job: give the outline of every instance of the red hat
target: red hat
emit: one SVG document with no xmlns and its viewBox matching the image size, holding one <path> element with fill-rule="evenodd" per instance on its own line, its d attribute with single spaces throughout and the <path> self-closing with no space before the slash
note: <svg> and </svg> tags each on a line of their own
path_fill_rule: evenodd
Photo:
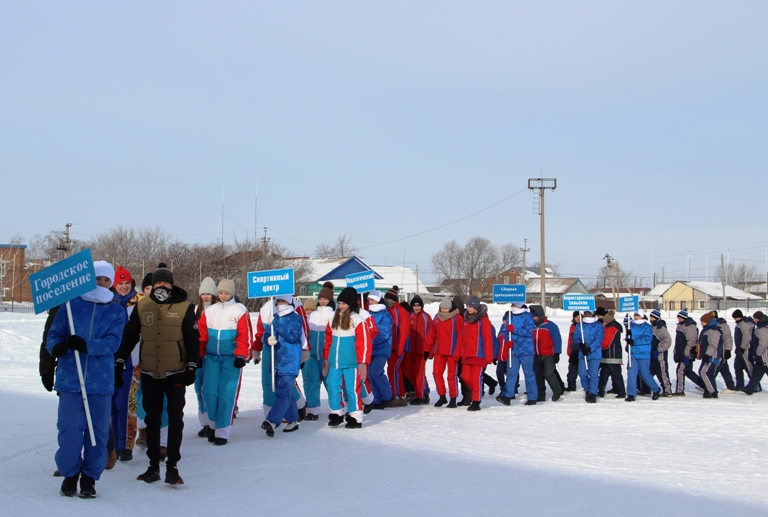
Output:
<svg viewBox="0 0 768 517">
<path fill-rule="evenodd" d="M 117 271 L 116 269 L 113 285 L 117 285 L 120 282 L 127 281 L 133 284 L 133 280 L 131 275 L 129 271 L 121 266 L 118 266 Z"/>
</svg>

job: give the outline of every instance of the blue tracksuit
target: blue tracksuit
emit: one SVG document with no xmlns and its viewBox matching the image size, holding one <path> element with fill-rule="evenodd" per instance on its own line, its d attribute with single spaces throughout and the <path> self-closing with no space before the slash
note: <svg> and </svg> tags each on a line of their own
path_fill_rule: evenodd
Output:
<svg viewBox="0 0 768 517">
<path fill-rule="evenodd" d="M 573 345 L 579 349 L 579 364 L 578 371 L 582 386 L 589 394 L 598 395 L 599 377 L 599 368 L 602 357 L 602 344 L 604 333 L 602 324 L 595 317 L 586 317 L 582 319 L 582 324 L 578 325 L 573 335 Z M 585 355 L 581 345 L 586 345 L 588 353 Z M 583 329 L 583 339 L 582 336 L 582 327 Z"/>
<path fill-rule="evenodd" d="M 372 356 L 368 376 L 374 397 L 373 404 L 378 404 L 382 402 L 389 402 L 392 398 L 392 392 L 390 384 L 385 372 L 388 360 L 390 356 L 392 348 L 392 328 L 393 322 L 385 304 L 374 304 L 369 307 L 369 311 L 375 322 L 378 333 L 372 341 Z"/>
<path fill-rule="evenodd" d="M 630 321 L 630 328 L 631 336 L 634 341 L 630 348 L 630 362 L 628 366 L 627 395 L 634 397 L 637 395 L 637 383 L 638 375 L 642 378 L 643 382 L 655 393 L 660 389 L 650 372 L 650 361 L 653 336 L 653 332 L 650 323 L 646 320 L 637 321 Z"/>
<path fill-rule="evenodd" d="M 319 306 L 308 316 L 310 356 L 305 363 L 302 372 L 304 390 L 307 402 L 307 413 L 318 415 L 321 404 L 320 393 L 320 386 L 326 382 L 322 375 L 323 359 L 323 352 L 326 328 L 333 318 L 335 310 L 329 306 Z"/>
<path fill-rule="evenodd" d="M 302 349 L 303 324 L 301 316 L 293 311 L 283 316 L 276 315 L 273 322 L 275 335 L 278 341 L 275 346 L 275 401 L 266 418 L 277 428 L 285 418 L 288 422 L 296 422 L 298 418 L 298 411 L 293 396 L 295 381 L 300 369 Z M 271 334 L 271 328 L 267 327 L 264 334 L 264 342 L 268 344 L 268 339 Z"/>
<path fill-rule="evenodd" d="M 533 333 L 535 325 L 532 315 L 527 310 L 516 314 L 513 310 L 511 318 L 513 347 L 509 356 L 509 367 L 506 372 L 506 381 L 501 395 L 510 398 L 514 396 L 520 368 L 522 367 L 524 375 L 528 400 L 534 401 L 538 400 L 538 390 L 533 365 L 534 352 Z M 510 315 L 505 315 L 499 334 L 506 334 Z"/>
</svg>

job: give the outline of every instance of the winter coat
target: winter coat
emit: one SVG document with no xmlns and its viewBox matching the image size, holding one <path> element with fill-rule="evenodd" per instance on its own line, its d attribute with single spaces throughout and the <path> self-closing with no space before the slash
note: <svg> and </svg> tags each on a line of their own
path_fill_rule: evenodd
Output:
<svg viewBox="0 0 768 517">
<path fill-rule="evenodd" d="M 432 318 L 423 309 L 420 312 L 411 314 L 410 321 L 410 337 L 408 347 L 406 351 L 411 353 L 420 354 L 432 350 L 434 342 L 434 338 Z"/>
<path fill-rule="evenodd" d="M 131 314 L 125 327 L 122 342 L 115 358 L 125 361 L 137 343 L 141 340 L 139 365 L 142 373 L 149 375 L 154 379 L 163 379 L 170 375 L 184 372 L 188 366 L 196 366 L 199 356 L 199 335 L 194 308 L 187 300 L 187 292 L 177 286 L 173 286 L 169 300 L 161 305 L 148 296 L 140 300 Z"/>
<path fill-rule="evenodd" d="M 461 352 L 462 364 L 485 367 L 493 361 L 493 329 L 487 314 L 487 305 L 481 304 L 479 310 L 473 315 L 469 315 L 468 311 L 465 311 L 464 318 L 464 324 L 462 332 L 462 347 Z"/>
<path fill-rule="evenodd" d="M 733 337 L 735 346 L 742 352 L 749 349 L 750 343 L 755 325 L 754 321 L 751 316 L 746 316 L 739 321 L 736 325 Z"/>
<path fill-rule="evenodd" d="M 410 335 L 410 313 L 399 304 L 393 304 L 388 310 L 392 319 L 392 355 L 397 357 L 402 356 L 406 349 Z"/>
<path fill-rule="evenodd" d="M 724 318 L 718 318 L 717 323 L 721 330 L 723 338 L 723 346 L 724 350 L 732 351 L 734 346 L 734 341 L 732 332 L 727 322 Z"/>
<path fill-rule="evenodd" d="M 48 311 L 48 315 L 45 323 L 39 355 L 39 372 L 40 376 L 49 375 L 54 375 L 57 363 L 57 358 L 54 358 L 48 351 L 46 347 L 47 336 L 50 330 L 52 324 L 61 306 L 55 306 Z"/>
<path fill-rule="evenodd" d="M 698 331 L 696 323 L 691 317 L 687 317 L 683 322 L 679 322 L 676 327 L 676 331 L 674 355 L 675 362 L 684 362 L 684 359 L 695 360 L 697 355 Z"/>
<path fill-rule="evenodd" d="M 115 302 L 97 303 L 79 297 L 70 301 L 70 305 L 75 334 L 85 340 L 88 352 L 80 356 L 86 392 L 93 395 L 112 395 L 114 391 L 114 355 L 120 346 L 127 318 L 125 309 Z M 60 392 L 77 393 L 81 392 L 76 363 L 75 352 L 67 348 L 66 353 L 58 358 L 54 389 Z M 60 308 L 53 321 L 47 336 L 46 349 L 53 356 L 53 348 L 67 341 L 70 331 L 67 307 L 65 305 Z"/>
<path fill-rule="evenodd" d="M 533 317 L 530 312 L 523 310 L 516 314 L 512 310 L 511 319 L 512 332 L 511 332 L 513 344 L 511 352 L 514 356 L 521 357 L 528 357 L 534 355 L 533 332 L 535 328 Z M 507 326 L 510 325 L 510 313 L 506 312 L 503 318 L 499 336 L 504 335 L 504 339 L 507 339 Z"/>
<path fill-rule="evenodd" d="M 602 345 L 602 355 L 601 364 L 623 364 L 623 357 L 621 340 L 623 329 L 621 324 L 614 320 L 604 326 L 604 335 Z"/>
<path fill-rule="evenodd" d="M 659 355 L 667 352 L 671 345 L 671 337 L 668 331 L 664 320 L 659 319 L 654 323 L 652 323 L 652 330 L 653 334 L 651 359 L 657 359 Z"/>
<path fill-rule="evenodd" d="M 755 358 L 757 363 L 768 365 L 768 318 L 764 317 L 755 324 L 752 341 L 755 343 Z"/>
<path fill-rule="evenodd" d="M 533 332 L 534 351 L 536 356 L 550 356 L 561 353 L 562 341 L 559 329 L 556 324 L 545 317 L 543 320 L 540 319 Z"/>
<path fill-rule="evenodd" d="M 251 347 L 251 337 L 252 333 L 249 313 L 245 306 L 237 302 L 233 298 L 226 302 L 219 302 L 211 305 L 203 313 L 198 322 L 198 328 L 200 336 L 200 357 L 204 357 L 209 354 L 223 356 L 248 357 Z"/>
<path fill-rule="evenodd" d="M 389 357 L 392 352 L 392 318 L 384 304 L 374 304 L 369 307 L 370 314 L 375 322 L 375 326 L 378 330 L 376 336 L 372 338 L 372 357 Z"/>
<path fill-rule="evenodd" d="M 567 353 L 569 357 L 578 355 L 578 347 L 573 347 L 573 338 L 576 331 L 578 325 L 574 323 L 571 323 L 568 334 Z"/>
<path fill-rule="evenodd" d="M 263 342 L 268 344 L 268 340 L 274 327 L 274 334 L 277 339 L 274 352 L 275 356 L 275 375 L 290 376 L 296 377 L 300 370 L 302 350 L 303 324 L 302 317 L 294 310 L 282 316 L 275 312 L 272 324 L 264 329 Z"/>
<path fill-rule="evenodd" d="M 456 359 L 460 358 L 462 347 L 462 341 L 464 321 L 458 310 L 455 310 L 448 313 L 438 313 L 433 320 L 433 326 L 434 344 L 429 358 L 433 358 L 437 355 L 444 356 L 452 356 Z M 440 317 L 444 314 L 450 317 Z"/>
<path fill-rule="evenodd" d="M 635 321 L 634 319 L 630 321 L 630 327 L 631 337 L 635 343 L 630 348 L 631 357 L 634 359 L 650 359 L 653 337 L 653 331 L 650 323 L 646 320 Z"/>
<path fill-rule="evenodd" d="M 334 315 L 334 309 L 329 306 L 318 306 L 316 310 L 311 313 L 308 318 L 309 332 L 309 337 L 311 356 L 319 361 L 323 359 L 323 353 L 326 329 L 333 319 Z"/>
<path fill-rule="evenodd" d="M 587 356 L 588 360 L 602 359 L 602 346 L 604 334 L 602 323 L 593 317 L 582 317 L 583 329 L 583 340 L 581 326 L 578 324 L 573 336 L 573 346 L 579 349 L 579 359 L 583 359 L 584 355 L 580 345 L 584 342 L 590 350 Z"/>
<path fill-rule="evenodd" d="M 719 363 L 723 356 L 723 340 L 722 331 L 714 317 L 707 326 L 702 328 L 700 333 L 698 346 L 699 350 L 699 358 L 704 359 L 705 356 L 709 357 L 711 362 L 715 364 Z"/>
<path fill-rule="evenodd" d="M 352 312 L 350 316 L 352 324 L 350 329 L 333 329 L 331 324 L 326 328 L 323 357 L 328 361 L 331 368 L 339 369 L 354 368 L 366 362 L 366 357 L 369 357 L 371 344 L 368 328 L 363 319 L 359 314 Z"/>
<path fill-rule="evenodd" d="M 512 337 L 512 334 L 514 327 L 506 321 L 502 323 L 502 327 L 494 341 L 493 353 L 495 360 L 499 361 L 508 362 L 510 352 L 514 346 L 514 341 Z M 505 316 L 510 315 L 507 312 Z"/>
</svg>

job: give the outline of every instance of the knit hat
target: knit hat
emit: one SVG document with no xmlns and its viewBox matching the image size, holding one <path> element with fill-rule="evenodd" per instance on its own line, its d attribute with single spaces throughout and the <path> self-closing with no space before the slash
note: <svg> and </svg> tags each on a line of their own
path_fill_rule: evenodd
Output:
<svg viewBox="0 0 768 517">
<path fill-rule="evenodd" d="M 688 312 L 686 308 L 683 309 L 677 313 L 677 317 L 680 318 L 687 319 L 689 316 Z"/>
<path fill-rule="evenodd" d="M 650 314 L 650 317 L 652 317 L 656 319 L 661 319 L 661 313 L 659 309 L 657 308 L 654 308 Z"/>
<path fill-rule="evenodd" d="M 216 287 L 215 281 L 210 277 L 205 277 L 202 282 L 199 289 L 199 295 L 207 294 L 216 295 L 218 291 Z"/>
<path fill-rule="evenodd" d="M 233 280 L 229 279 L 222 279 L 219 283 L 217 288 L 217 292 L 224 292 L 234 296 L 236 292 L 235 288 L 235 284 Z"/>
<path fill-rule="evenodd" d="M 152 280 L 153 274 L 154 273 L 150 272 L 145 275 L 143 280 L 142 281 L 142 290 L 146 288 L 147 287 L 152 285 Z"/>
<path fill-rule="evenodd" d="M 372 303 L 375 299 L 375 302 L 379 302 L 382 298 L 382 294 L 381 291 L 377 290 L 373 290 L 368 293 L 368 297 L 369 303 Z"/>
<path fill-rule="evenodd" d="M 753 315 L 753 319 L 756 323 L 757 322 L 765 316 L 763 312 L 761 311 L 756 311 Z"/>
<path fill-rule="evenodd" d="M 105 261 L 95 261 L 93 264 L 95 272 L 95 277 L 105 277 L 110 279 L 110 281 L 114 279 L 115 275 L 115 271 L 113 267 L 109 262 Z"/>
<path fill-rule="evenodd" d="M 540 305 L 536 305 L 534 304 L 529 307 L 532 314 L 540 319 L 544 317 L 545 313 L 544 308 Z"/>
<path fill-rule="evenodd" d="M 340 302 L 346 303 L 348 305 L 353 308 L 358 306 L 358 294 L 355 288 L 349 287 L 345 287 L 337 297 L 337 303 Z"/>
<path fill-rule="evenodd" d="M 293 306 L 294 304 L 292 295 L 281 295 L 275 297 L 275 304 L 278 300 L 282 300 Z"/>
<path fill-rule="evenodd" d="M 324 298 L 332 302 L 334 298 L 334 285 L 331 281 L 326 281 L 323 285 L 321 289 L 318 294 L 318 298 Z"/>
<path fill-rule="evenodd" d="M 131 282 L 132 285 L 135 285 L 132 278 L 130 272 L 126 269 L 119 265 L 115 273 L 113 284 L 114 286 L 121 282 L 126 281 Z"/>
<path fill-rule="evenodd" d="M 744 317 L 742 312 L 740 309 L 736 309 L 732 314 L 732 318 L 736 319 L 738 318 L 742 318 Z"/>
<path fill-rule="evenodd" d="M 439 307 L 441 309 L 446 309 L 451 310 L 453 306 L 453 304 L 450 298 L 448 297 L 444 297 L 441 301 Z"/>
<path fill-rule="evenodd" d="M 638 315 L 644 318 L 645 317 L 645 313 L 643 309 L 639 308 L 633 313 L 636 315 Z"/>
<path fill-rule="evenodd" d="M 479 310 L 481 304 L 481 300 L 477 297 L 473 296 L 474 297 L 470 297 L 466 304 L 467 307 L 470 307 L 477 311 Z"/>
<path fill-rule="evenodd" d="M 399 302 L 399 289 L 397 285 L 394 285 L 384 296 L 385 299 L 391 300 L 395 302 Z"/>
<path fill-rule="evenodd" d="M 600 316 L 605 316 L 607 312 L 605 308 L 603 307 L 598 307 L 595 312 L 595 315 Z"/>
<path fill-rule="evenodd" d="M 615 319 L 615 312 L 612 310 L 608 310 L 603 319 L 603 321 L 606 325 L 611 323 L 616 320 Z"/>
<path fill-rule="evenodd" d="M 174 279 L 173 274 L 170 269 L 168 269 L 166 263 L 161 262 L 156 270 L 152 273 L 152 284 L 153 286 L 160 282 L 166 282 L 173 286 L 174 284 Z"/>
<path fill-rule="evenodd" d="M 310 298 L 306 300 L 305 300 L 303 304 L 304 309 L 309 311 L 313 311 L 317 309 L 317 303 L 315 299 L 314 298 Z"/>
<path fill-rule="evenodd" d="M 461 296 L 457 295 L 452 299 L 452 302 L 455 308 L 461 313 L 463 313 L 465 309 L 465 306 Z"/>
<path fill-rule="evenodd" d="M 412 298 L 412 299 L 410 303 L 411 308 L 412 308 L 416 305 L 421 306 L 423 309 L 424 304 L 422 298 L 417 295 Z"/>
<path fill-rule="evenodd" d="M 707 326 L 711 322 L 714 317 L 711 313 L 705 313 L 700 319 L 701 322 L 703 326 Z"/>
</svg>

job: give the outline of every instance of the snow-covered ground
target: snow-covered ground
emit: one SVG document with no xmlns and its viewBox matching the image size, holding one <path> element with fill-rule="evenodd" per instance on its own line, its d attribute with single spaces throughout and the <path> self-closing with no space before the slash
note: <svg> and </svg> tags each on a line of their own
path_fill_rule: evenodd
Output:
<svg viewBox="0 0 768 517">
<path fill-rule="evenodd" d="M 55 466 L 57 397 L 43 389 L 38 376 L 38 353 L 45 315 L 0 314 L 0 410 L 4 424 L 0 439 L 0 502 L 2 515 L 210 515 L 483 515 L 495 512 L 512 515 L 768 515 L 767 471 L 763 455 L 768 431 L 768 393 L 723 395 L 717 400 L 705 400 L 689 385 L 687 397 L 652 400 L 642 396 L 633 405 L 608 397 L 593 405 L 584 404 L 582 392 L 569 393 L 560 401 L 524 407 L 520 396 L 513 407 L 500 406 L 491 395 L 484 396 L 481 412 L 429 407 L 392 408 L 367 414 L 362 431 L 326 427 L 326 419 L 301 423 L 299 432 L 267 438 L 259 426 L 263 420 L 259 366 L 249 365 L 244 371 L 238 417 L 228 446 L 216 448 L 197 436 L 196 401 L 189 395 L 180 471 L 186 484 L 176 489 L 159 482 L 150 486 L 135 479 L 148 465 L 142 453 L 104 473 L 97 485 L 97 500 L 65 499 L 58 494 L 61 479 L 51 476 Z M 559 310 L 551 316 L 566 335 L 569 315 Z M 489 314 L 497 328 L 505 307 L 490 306 Z M 557 365 L 565 378 L 567 359 Z M 674 314 L 666 314 L 670 327 L 674 328 Z M 426 308 L 434 314 L 436 303 Z"/>
</svg>

